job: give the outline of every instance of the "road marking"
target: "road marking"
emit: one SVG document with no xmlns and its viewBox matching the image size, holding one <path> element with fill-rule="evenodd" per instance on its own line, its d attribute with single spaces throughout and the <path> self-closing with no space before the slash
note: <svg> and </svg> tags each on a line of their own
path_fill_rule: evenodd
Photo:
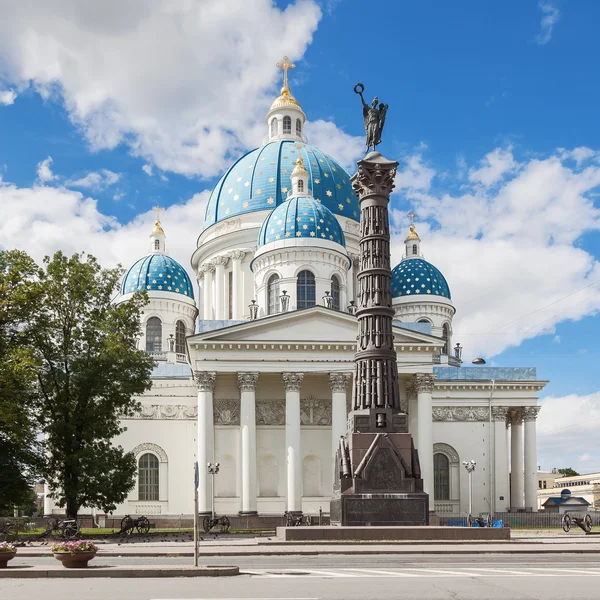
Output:
<svg viewBox="0 0 600 600">
<path fill-rule="evenodd" d="M 423 568 L 414 569 L 408 568 L 408 570 L 413 570 L 417 571 L 421 573 L 431 573 L 440 574 L 448 576 L 458 576 L 469 577 L 469 576 L 478 577 L 482 575 L 478 573 L 473 573 L 460 571 L 448 570 L 435 569 Z"/>
<path fill-rule="evenodd" d="M 419 575 L 412 573 L 408 573 L 401 571 L 389 571 L 378 569 L 375 570 L 371 569 L 365 569 L 352 568 L 348 569 L 343 569 L 344 572 L 351 571 L 356 571 L 368 573 L 372 576 L 383 575 L 388 575 L 394 577 L 419 577 Z"/>
</svg>

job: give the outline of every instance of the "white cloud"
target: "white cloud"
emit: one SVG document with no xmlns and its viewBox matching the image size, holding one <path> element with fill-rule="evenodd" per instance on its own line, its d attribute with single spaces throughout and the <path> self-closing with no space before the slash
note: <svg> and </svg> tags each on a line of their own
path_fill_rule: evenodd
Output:
<svg viewBox="0 0 600 600">
<path fill-rule="evenodd" d="M 364 155 L 364 137 L 352 136 L 344 132 L 333 123 L 329 121 L 318 120 L 316 121 L 307 121 L 305 128 L 306 135 L 311 144 L 317 147 L 334 158 L 346 169 L 353 173 L 356 169 L 356 161 Z"/>
<path fill-rule="evenodd" d="M 162 175 L 161 173 L 160 178 L 163 182 L 168 182 L 168 177 L 166 177 L 163 173 Z"/>
<path fill-rule="evenodd" d="M 46 159 L 37 164 L 37 177 L 40 182 L 45 183 L 49 182 L 58 178 L 52 173 L 51 166 L 53 159 L 49 155 Z"/>
<path fill-rule="evenodd" d="M 548 397 L 539 401 L 542 407 L 537 420 L 538 463 L 557 468 L 570 467 L 581 473 L 600 471 L 600 452 L 598 452 L 598 429 L 600 425 L 600 391 L 589 395 L 581 395 L 573 394 L 561 397 Z"/>
<path fill-rule="evenodd" d="M 30 188 L 20 188 L 11 183 L 0 183 L 0 238 L 2 248 L 17 248 L 25 250 L 37 260 L 60 249 L 69 254 L 85 251 L 95 255 L 103 266 L 109 267 L 120 263 L 128 267 L 136 260 L 149 252 L 149 234 L 153 226 L 155 215 L 151 210 L 141 214 L 127 224 L 119 224 L 115 218 L 100 212 L 96 200 L 76 191 L 59 186 L 36 185 Z M 209 193 L 205 192 L 195 195 L 185 203 L 172 205 L 161 213 L 161 220 L 167 236 L 167 251 L 192 274 L 189 262 L 199 232 L 198 225 L 204 212 Z"/>
<path fill-rule="evenodd" d="M 541 158 L 518 161 L 512 156 L 497 161 L 489 157 L 501 157 L 507 151 L 498 149 L 488 154 L 479 170 L 502 164 L 493 174 L 479 174 L 470 185 L 448 175 L 443 180 L 445 189 L 428 192 L 408 186 L 392 196 L 393 252 L 394 263 L 398 263 L 404 250 L 403 242 L 408 227 L 407 210 L 412 207 L 419 217 L 416 227 L 422 241 L 421 249 L 427 259 L 440 269 L 448 281 L 457 311 L 454 321 L 454 340 L 463 343 L 465 358 L 480 355 L 490 357 L 539 334 L 552 334 L 557 323 L 595 314 L 600 310 L 600 285 L 593 283 L 600 279 L 600 263 L 577 243 L 583 233 L 600 230 L 600 212 L 592 202 L 600 184 L 600 166 L 596 164 L 577 167 L 560 152 Z M 493 186 L 481 185 L 493 181 Z"/>
<path fill-rule="evenodd" d="M 406 161 L 406 165 L 398 170 L 395 182 L 396 190 L 410 190 L 414 192 L 421 191 L 427 191 L 431 188 L 431 183 L 437 172 L 432 168 L 428 167 L 424 164 L 422 155 L 419 153 L 409 157 Z"/>
<path fill-rule="evenodd" d="M 559 335 L 555 335 L 552 341 L 553 341 L 554 344 L 560 344 L 561 342 L 561 336 Z"/>
<path fill-rule="evenodd" d="M 538 6 L 542 13 L 542 16 L 540 26 L 540 31 L 535 38 L 537 43 L 540 45 L 546 45 L 551 39 L 554 27 L 560 16 L 560 10 L 552 2 L 546 1 L 538 2 Z"/>
<path fill-rule="evenodd" d="M 12 90 L 0 90 L 0 105 L 9 105 L 13 104 L 17 96 L 16 92 Z"/>
<path fill-rule="evenodd" d="M 142 166 L 142 170 L 149 176 L 152 176 L 153 174 L 153 170 L 151 165 L 150 164 L 146 164 Z"/>
<path fill-rule="evenodd" d="M 515 168 L 516 164 L 512 152 L 510 148 L 505 150 L 497 147 L 495 150 L 487 154 L 480 164 L 479 168 L 469 171 L 469 179 L 471 182 L 480 183 L 486 186 L 490 186 L 496 183 L 506 174 Z"/>
<path fill-rule="evenodd" d="M 113 172 L 107 169 L 103 169 L 97 172 L 91 172 L 78 179 L 65 182 L 66 187 L 84 188 L 99 191 L 116 183 L 120 179 L 121 175 Z"/>
<path fill-rule="evenodd" d="M 80 128 L 93 149 L 112 148 L 122 143 L 160 170 L 208 177 L 217 174 L 235 153 L 260 144 L 266 130 L 264 117 L 282 79 L 275 65 L 285 51 L 293 61 L 302 58 L 322 15 L 317 0 L 299 0 L 282 9 L 271 0 L 205 0 L 199 3 L 188 0 L 105 0 L 101 2 L 82 2 L 78 0 L 18 0 L 0 22 L 0 78 L 17 89 L 30 85 L 38 94 L 63 101 L 73 123 Z M 301 102 L 301 90 L 293 90 Z"/>
</svg>

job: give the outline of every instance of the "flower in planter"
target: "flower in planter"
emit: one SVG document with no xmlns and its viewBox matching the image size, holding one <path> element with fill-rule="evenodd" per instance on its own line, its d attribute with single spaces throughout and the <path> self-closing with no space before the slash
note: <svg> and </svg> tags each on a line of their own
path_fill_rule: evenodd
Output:
<svg viewBox="0 0 600 600">
<path fill-rule="evenodd" d="M 17 551 L 16 546 L 8 542 L 0 542 L 0 552 L 12 553 Z"/>
<path fill-rule="evenodd" d="M 68 541 L 55 544 L 52 547 L 52 552 L 59 553 L 64 553 L 73 554 L 83 552 L 97 552 L 98 547 L 90 541 L 86 540 L 78 540 L 76 541 Z"/>
</svg>

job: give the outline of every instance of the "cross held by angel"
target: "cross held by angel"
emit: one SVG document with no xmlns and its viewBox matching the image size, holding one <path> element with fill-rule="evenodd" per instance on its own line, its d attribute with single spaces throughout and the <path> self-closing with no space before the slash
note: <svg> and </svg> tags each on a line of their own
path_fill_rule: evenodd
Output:
<svg viewBox="0 0 600 600">
<path fill-rule="evenodd" d="M 389 105 L 379 102 L 377 95 L 370 105 L 366 103 L 363 96 L 364 86 L 362 83 L 357 83 L 354 87 L 354 92 L 360 96 L 363 107 L 363 116 L 366 135 L 366 148 L 367 152 L 371 148 L 374 150 L 377 145 L 381 143 L 381 137 L 385 122 L 386 115 Z"/>
</svg>

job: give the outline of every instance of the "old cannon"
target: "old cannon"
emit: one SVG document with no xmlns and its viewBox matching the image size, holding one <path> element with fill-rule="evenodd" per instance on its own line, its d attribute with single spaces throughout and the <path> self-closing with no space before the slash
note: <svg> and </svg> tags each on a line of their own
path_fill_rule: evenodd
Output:
<svg viewBox="0 0 600 600">
<path fill-rule="evenodd" d="M 572 526 L 576 525 L 582 529 L 586 533 L 590 533 L 592 529 L 592 518 L 589 513 L 577 512 L 565 512 L 561 521 L 562 527 L 565 532 L 569 532 Z"/>
</svg>

